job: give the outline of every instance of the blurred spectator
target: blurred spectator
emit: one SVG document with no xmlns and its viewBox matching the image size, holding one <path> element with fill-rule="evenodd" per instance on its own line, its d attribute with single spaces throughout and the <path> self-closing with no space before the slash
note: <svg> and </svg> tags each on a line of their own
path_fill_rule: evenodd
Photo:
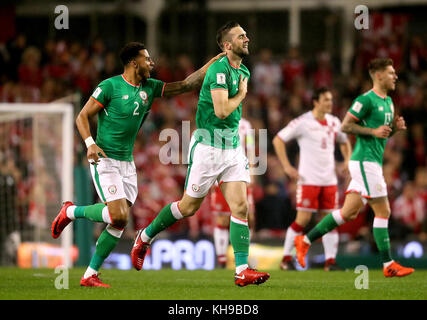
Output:
<svg viewBox="0 0 427 320">
<path fill-rule="evenodd" d="M 24 51 L 27 46 L 27 38 L 24 34 L 20 33 L 10 42 L 10 46 L 7 48 L 8 52 L 9 60 L 7 64 L 6 63 L 7 69 L 6 73 L 9 77 L 9 79 L 13 81 L 18 80 L 18 67 L 21 62 L 21 58 Z"/>
<path fill-rule="evenodd" d="M 282 70 L 282 74 L 283 82 L 285 90 L 289 90 L 293 84 L 294 80 L 299 77 L 304 77 L 305 67 L 305 63 L 301 56 L 297 47 L 292 47 L 289 51 L 287 56 L 281 66 Z"/>
<path fill-rule="evenodd" d="M 40 87 L 43 80 L 42 75 L 42 71 L 40 65 L 41 54 L 39 49 L 32 46 L 25 49 L 22 55 L 22 61 L 18 69 L 18 76 L 19 80 L 23 85 L 27 85 L 33 87 Z"/>
<path fill-rule="evenodd" d="M 423 39 L 419 36 L 413 36 L 410 43 L 409 50 L 409 62 L 410 70 L 414 72 L 418 73 L 423 70 L 426 70 L 427 66 L 427 49 L 424 44 Z"/>
<path fill-rule="evenodd" d="M 195 71 L 195 68 L 190 58 L 187 54 L 183 54 L 179 55 L 176 61 L 177 61 L 177 66 L 175 70 L 174 76 L 174 80 L 176 81 L 180 81 L 184 79 L 189 75 Z"/>
<path fill-rule="evenodd" d="M 159 56 L 158 60 L 155 60 L 155 78 L 161 80 L 165 82 L 173 82 L 174 80 L 173 70 L 171 69 L 168 56 L 164 54 L 163 54 Z"/>
<path fill-rule="evenodd" d="M 254 66 L 253 73 L 253 77 L 251 81 L 254 87 L 255 94 L 259 95 L 262 99 L 263 98 L 267 99 L 272 96 L 279 96 L 281 87 L 282 76 L 280 66 L 277 62 L 273 60 L 272 53 L 270 49 L 265 48 L 261 50 L 259 56 L 259 60 Z"/>
<path fill-rule="evenodd" d="M 419 235 L 426 232 L 427 230 L 421 230 L 426 217 L 426 211 L 427 209 L 426 204 L 422 196 L 417 192 L 416 185 L 411 181 L 407 181 L 403 189 L 403 193 L 395 200 L 392 210 L 393 213 L 392 218 L 396 220 L 400 223 L 400 237 L 406 237 L 413 234 Z"/>
<path fill-rule="evenodd" d="M 317 57 L 317 67 L 315 71 L 314 72 L 313 79 L 314 89 L 319 89 L 317 88 L 324 87 L 331 88 L 332 86 L 332 70 L 330 62 L 330 56 L 328 52 L 321 52 Z"/>
<path fill-rule="evenodd" d="M 426 143 L 427 141 L 424 136 L 424 129 L 421 123 L 416 123 L 411 126 L 410 130 L 411 134 L 411 142 L 412 148 L 415 158 L 415 163 L 417 167 L 421 165 L 421 167 L 426 165 L 427 153 L 427 148 Z"/>
</svg>

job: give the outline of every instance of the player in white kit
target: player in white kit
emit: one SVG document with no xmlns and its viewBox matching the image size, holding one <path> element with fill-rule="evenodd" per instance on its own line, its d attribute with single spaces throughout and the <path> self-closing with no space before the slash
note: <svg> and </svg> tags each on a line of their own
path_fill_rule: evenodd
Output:
<svg viewBox="0 0 427 320">
<path fill-rule="evenodd" d="M 226 254 L 229 243 L 229 228 L 231 211 L 221 191 L 218 182 L 212 189 L 210 200 L 210 208 L 215 217 L 213 222 L 214 224 L 213 236 L 218 265 L 221 267 L 225 267 L 227 261 Z M 239 123 L 239 128 L 238 128 L 242 150 L 248 158 L 250 166 L 253 163 L 254 150 L 255 146 L 255 138 L 251 123 L 242 117 Z M 249 184 L 247 189 L 249 213 L 248 214 L 248 218 L 250 229 L 254 226 L 254 213 L 255 207 L 252 193 L 252 189 Z"/>
<path fill-rule="evenodd" d="M 320 212 L 320 218 L 336 209 L 338 205 L 338 195 L 337 180 L 335 168 L 335 144 L 338 143 L 343 156 L 346 168 L 351 155 L 352 149 L 345 133 L 341 131 L 341 123 L 339 119 L 331 114 L 333 103 L 333 97 L 331 91 L 326 88 L 319 88 L 313 95 L 313 102 L 314 108 L 291 121 L 288 125 L 279 132 L 273 140 L 274 148 L 286 174 L 292 179 L 297 180 L 296 208 L 297 212 L 295 221 L 288 227 L 284 244 L 284 255 L 279 267 L 283 270 L 294 270 L 295 266 L 292 262 L 292 250 L 294 246 L 294 237 L 301 234 L 311 219 L 313 212 Z M 337 270 L 335 259 L 338 248 L 339 236 L 336 230 L 323 236 L 322 240 L 325 252 L 325 271 Z M 295 138 L 299 146 L 299 159 L 298 170 L 292 166 L 288 158 L 286 150 L 286 144 Z"/>
</svg>

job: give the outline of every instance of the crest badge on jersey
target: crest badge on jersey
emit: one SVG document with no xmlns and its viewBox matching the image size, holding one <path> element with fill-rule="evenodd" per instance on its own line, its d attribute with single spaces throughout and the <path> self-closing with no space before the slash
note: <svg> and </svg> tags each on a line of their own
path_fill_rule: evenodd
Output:
<svg viewBox="0 0 427 320">
<path fill-rule="evenodd" d="M 139 95 L 143 102 L 146 103 L 148 99 L 148 95 L 145 91 L 141 90 L 139 93 Z"/>
<path fill-rule="evenodd" d="M 117 187 L 114 185 L 112 185 L 108 187 L 108 190 L 110 194 L 114 195 L 117 191 Z"/>
</svg>

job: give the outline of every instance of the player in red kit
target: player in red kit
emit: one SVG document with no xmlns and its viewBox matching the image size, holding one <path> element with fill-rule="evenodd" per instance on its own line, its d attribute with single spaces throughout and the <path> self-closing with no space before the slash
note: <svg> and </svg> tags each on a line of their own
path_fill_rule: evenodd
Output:
<svg viewBox="0 0 427 320">
<path fill-rule="evenodd" d="M 277 134 L 273 141 L 274 148 L 286 174 L 292 179 L 297 180 L 297 213 L 295 221 L 287 229 L 284 247 L 284 255 L 280 267 L 283 271 L 296 269 L 292 262 L 292 257 L 291 253 L 294 246 L 294 237 L 301 234 L 310 221 L 314 212 L 318 212 L 322 217 L 337 208 L 338 200 L 337 178 L 335 168 L 335 144 L 338 143 L 346 165 L 350 158 L 352 149 L 346 135 L 340 130 L 341 124 L 339 119 L 331 114 L 333 103 L 333 97 L 331 91 L 326 88 L 319 88 L 313 95 L 314 108 L 293 120 Z M 325 251 L 325 271 L 337 269 L 335 259 L 338 248 L 339 237 L 338 232 L 334 231 L 323 236 L 322 240 Z M 298 170 L 290 164 L 286 151 L 286 144 L 295 138 L 300 148 Z"/>
</svg>

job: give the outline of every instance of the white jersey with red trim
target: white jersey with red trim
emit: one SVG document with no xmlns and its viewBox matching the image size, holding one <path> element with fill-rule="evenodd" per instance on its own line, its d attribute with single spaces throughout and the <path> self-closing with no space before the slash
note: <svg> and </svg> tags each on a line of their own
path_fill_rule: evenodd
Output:
<svg viewBox="0 0 427 320">
<path fill-rule="evenodd" d="M 322 123 L 316 120 L 311 110 L 291 121 L 286 127 L 279 131 L 277 135 L 286 143 L 294 139 L 297 140 L 300 150 L 299 163 L 298 167 L 299 179 L 298 184 L 303 185 L 328 186 L 337 184 L 335 168 L 335 159 L 334 155 L 336 142 L 344 144 L 347 140 L 347 135 L 341 131 L 341 121 L 336 117 L 330 114 L 325 114 L 325 122 Z"/>
</svg>

